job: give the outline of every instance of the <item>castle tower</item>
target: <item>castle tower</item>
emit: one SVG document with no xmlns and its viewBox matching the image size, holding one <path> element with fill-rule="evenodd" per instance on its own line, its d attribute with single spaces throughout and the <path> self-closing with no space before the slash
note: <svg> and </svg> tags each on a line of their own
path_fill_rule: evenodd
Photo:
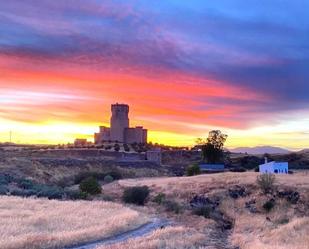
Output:
<svg viewBox="0 0 309 249">
<path fill-rule="evenodd" d="M 116 103 L 111 106 L 111 111 L 112 113 L 110 125 L 110 136 L 111 140 L 115 141 L 124 142 L 125 140 L 125 133 L 124 135 L 125 129 L 129 127 L 129 120 L 128 116 L 129 110 L 129 106 L 125 104 L 120 104 Z"/>
</svg>

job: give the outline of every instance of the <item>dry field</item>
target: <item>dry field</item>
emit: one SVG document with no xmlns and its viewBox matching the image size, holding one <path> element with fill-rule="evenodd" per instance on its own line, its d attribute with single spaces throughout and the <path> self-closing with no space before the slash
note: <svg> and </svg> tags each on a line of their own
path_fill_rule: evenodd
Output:
<svg viewBox="0 0 309 249">
<path fill-rule="evenodd" d="M 191 177 L 170 177 L 152 178 L 130 179 L 121 180 L 117 182 L 121 187 L 138 186 L 146 185 L 156 192 L 161 192 L 182 199 L 191 197 L 192 194 L 217 192 L 222 190 L 226 190 L 229 186 L 238 185 L 255 185 L 256 179 L 259 173 L 251 172 L 237 173 L 229 172 L 224 173 L 200 175 Z M 276 185 L 282 187 L 290 187 L 298 189 L 300 191 L 307 192 L 309 189 L 309 171 L 303 171 L 290 175 L 276 175 Z"/>
<path fill-rule="evenodd" d="M 149 235 L 141 238 L 131 239 L 125 242 L 118 244 L 107 246 L 98 247 L 95 249 L 124 249 L 122 248 L 131 249 L 157 249 L 161 248 L 168 249 L 194 248 L 199 248 L 206 239 L 204 235 L 195 231 L 191 229 L 185 228 L 182 226 L 178 226 L 176 227 L 168 227 L 163 229 L 159 229 L 155 231 Z"/>
<path fill-rule="evenodd" d="M 284 189 L 289 188 L 299 191 L 302 200 L 295 206 L 284 199 L 277 199 L 274 209 L 267 213 L 262 207 L 264 203 L 272 197 L 261 193 L 256 184 L 256 178 L 258 174 L 254 172 L 238 173 L 223 173 L 207 175 L 202 175 L 191 177 L 155 178 L 127 180 L 120 180 L 118 183 L 120 188 L 139 185 L 146 185 L 150 187 L 152 191 L 152 195 L 161 192 L 165 193 L 168 197 L 184 204 L 188 202 L 195 194 L 205 194 L 208 196 L 215 195 L 221 198 L 220 210 L 234 221 L 234 227 L 229 238 L 231 245 L 238 246 L 242 249 L 308 249 L 309 241 L 309 178 L 309 172 L 303 171 L 290 175 L 276 175 L 276 180 L 275 184 L 278 189 Z M 227 189 L 235 185 L 244 185 L 251 193 L 249 196 L 241 198 L 235 199 L 230 198 L 227 194 Z M 245 202 L 255 199 L 258 213 L 251 213 L 245 206 Z M 132 242 L 132 248 L 140 248 L 135 246 L 135 242 Z M 149 248 L 154 248 L 151 243 Z M 191 221 L 188 225 L 192 225 Z"/>
<path fill-rule="evenodd" d="M 135 228 L 142 224 L 146 223 L 148 219 L 138 212 L 119 204 L 108 202 L 94 201 L 90 202 L 86 201 L 61 201 L 29 198 L 25 199 L 17 197 L 0 196 L 0 249 L 35 249 L 42 248 L 46 249 L 61 248 L 78 243 L 90 241 L 107 237 Z"/>
</svg>

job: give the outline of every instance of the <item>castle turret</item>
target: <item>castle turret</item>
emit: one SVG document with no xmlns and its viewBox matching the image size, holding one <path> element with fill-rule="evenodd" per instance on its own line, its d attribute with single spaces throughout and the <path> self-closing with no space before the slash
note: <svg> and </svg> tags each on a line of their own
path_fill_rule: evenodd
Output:
<svg viewBox="0 0 309 249">
<path fill-rule="evenodd" d="M 111 118 L 110 139 L 114 141 L 124 142 L 125 138 L 124 135 L 125 129 L 129 127 L 129 120 L 128 116 L 129 110 L 129 106 L 125 104 L 120 104 L 116 103 L 111 106 L 112 115 Z"/>
</svg>

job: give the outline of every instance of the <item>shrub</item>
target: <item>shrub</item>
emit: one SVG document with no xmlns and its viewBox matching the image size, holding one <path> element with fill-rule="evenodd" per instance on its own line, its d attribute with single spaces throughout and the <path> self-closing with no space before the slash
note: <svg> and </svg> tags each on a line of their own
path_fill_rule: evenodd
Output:
<svg viewBox="0 0 309 249">
<path fill-rule="evenodd" d="M 30 180 L 26 179 L 20 179 L 22 180 L 18 182 L 18 187 L 25 189 L 32 189 L 34 187 L 34 183 Z"/>
<path fill-rule="evenodd" d="M 86 199 L 87 197 L 87 193 L 83 192 L 82 192 L 79 190 L 66 190 L 65 193 L 67 198 L 70 199 L 75 200 L 82 199 Z"/>
<path fill-rule="evenodd" d="M 139 187 L 130 187 L 125 189 L 123 195 L 123 201 L 127 203 L 131 203 L 139 205 L 144 205 L 149 194 L 149 188 L 146 186 L 143 186 Z"/>
<path fill-rule="evenodd" d="M 177 214 L 179 214 L 181 212 L 181 208 L 180 204 L 175 201 L 171 200 L 166 200 L 168 201 L 164 201 L 164 205 L 166 209 L 166 211 L 173 212 Z"/>
<path fill-rule="evenodd" d="M 194 164 L 194 165 L 188 167 L 187 170 L 187 176 L 192 176 L 197 175 L 201 173 L 200 170 L 200 168 L 198 164 Z"/>
<path fill-rule="evenodd" d="M 263 208 L 268 212 L 270 212 L 273 208 L 275 204 L 274 200 L 270 200 L 268 201 L 263 204 Z"/>
<path fill-rule="evenodd" d="M 13 181 L 13 177 L 9 175 L 5 174 L 0 174 L 0 185 L 6 185 L 12 182 Z"/>
<path fill-rule="evenodd" d="M 0 185 L 0 195 L 3 195 L 7 194 L 8 190 L 8 187 L 5 185 Z"/>
<path fill-rule="evenodd" d="M 280 219 L 276 222 L 281 225 L 288 224 L 289 223 L 289 219 L 285 217 Z"/>
<path fill-rule="evenodd" d="M 27 196 L 34 195 L 36 194 L 39 197 L 45 197 L 49 199 L 62 199 L 64 193 L 63 189 L 56 186 L 38 185 L 40 184 L 36 185 L 35 184 L 34 188 L 29 191 L 26 192 Z"/>
<path fill-rule="evenodd" d="M 235 168 L 231 168 L 230 171 L 233 172 L 246 172 L 246 169 L 242 167 L 237 167 Z"/>
<path fill-rule="evenodd" d="M 99 194 L 102 192 L 101 187 L 96 178 L 92 177 L 88 177 L 81 182 L 79 187 L 81 191 L 92 195 Z"/>
<path fill-rule="evenodd" d="M 122 176 L 120 172 L 118 171 L 110 171 L 112 172 L 108 172 L 107 175 L 111 175 L 109 176 L 113 177 L 114 180 L 117 180 L 122 179 Z"/>
<path fill-rule="evenodd" d="M 208 206 L 200 206 L 202 207 L 195 208 L 193 211 L 194 214 L 197 215 L 202 216 L 206 218 L 210 218 L 211 212 L 212 212 L 212 208 Z"/>
<path fill-rule="evenodd" d="M 257 177 L 257 183 L 258 185 L 265 194 L 268 193 L 272 192 L 274 189 L 275 175 L 265 173 L 267 174 L 262 174 Z"/>
<path fill-rule="evenodd" d="M 166 195 L 164 193 L 160 193 L 158 194 L 154 197 L 153 202 L 154 202 L 160 205 L 163 204 L 166 198 Z"/>
<path fill-rule="evenodd" d="M 104 178 L 106 175 L 105 173 L 97 172 L 80 172 L 79 174 L 75 176 L 74 182 L 75 184 L 79 184 L 85 179 L 91 177 L 95 178 L 99 180 L 104 180 Z"/>
<path fill-rule="evenodd" d="M 80 184 L 82 180 L 83 180 L 90 177 L 96 178 L 98 180 L 103 180 L 104 182 L 104 178 L 108 175 L 111 176 L 115 180 L 121 179 L 122 177 L 121 173 L 119 171 L 115 170 L 116 171 L 111 171 L 106 173 L 98 172 L 82 172 L 75 176 L 74 183 L 76 184 Z"/>
<path fill-rule="evenodd" d="M 107 174 L 104 178 L 104 182 L 106 183 L 110 183 L 114 181 L 114 178 L 112 176 L 108 175 Z"/>
<path fill-rule="evenodd" d="M 256 172 L 259 172 L 259 167 L 257 167 L 253 170 Z"/>
<path fill-rule="evenodd" d="M 114 150 L 117 152 L 121 151 L 120 150 L 120 145 L 116 143 L 114 146 Z"/>
<path fill-rule="evenodd" d="M 102 199 L 105 201 L 112 201 L 110 202 L 114 201 L 114 198 L 111 196 L 107 195 L 103 195 Z"/>
</svg>

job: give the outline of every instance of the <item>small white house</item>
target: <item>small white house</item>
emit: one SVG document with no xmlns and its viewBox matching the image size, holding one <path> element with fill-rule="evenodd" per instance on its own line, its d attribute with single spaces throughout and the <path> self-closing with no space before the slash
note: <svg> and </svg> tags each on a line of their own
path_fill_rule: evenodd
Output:
<svg viewBox="0 0 309 249">
<path fill-rule="evenodd" d="M 271 162 L 267 162 L 267 158 L 265 158 L 265 163 L 260 165 L 259 166 L 259 172 L 262 173 L 269 173 L 288 174 L 288 162 L 277 162 L 273 161 Z"/>
</svg>

